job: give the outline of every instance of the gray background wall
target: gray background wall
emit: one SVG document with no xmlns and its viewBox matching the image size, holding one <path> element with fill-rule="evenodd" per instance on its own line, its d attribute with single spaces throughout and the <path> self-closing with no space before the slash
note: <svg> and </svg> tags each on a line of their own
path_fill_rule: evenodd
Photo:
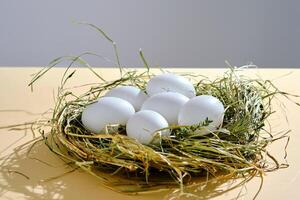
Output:
<svg viewBox="0 0 300 200">
<path fill-rule="evenodd" d="M 53 57 L 72 54 L 76 55 L 85 51 L 93 51 L 108 57 L 114 58 L 111 44 L 102 38 L 98 34 L 87 27 L 76 25 L 71 21 L 87 21 L 99 25 L 117 42 L 120 52 L 120 58 L 123 65 L 130 66 L 142 66 L 137 52 L 141 46 L 151 65 L 198 67 L 224 67 L 224 60 L 228 60 L 235 65 L 242 65 L 251 61 L 260 66 L 267 67 L 300 67 L 300 41 L 300 0 L 294 0 L 225 0 L 150 0 L 146 1 L 138 0 L 91 0 L 87 1 L 65 0 L 28 0 L 24 1 L 16 0 L 0 0 L 0 66 L 38 66 L 47 64 Z M 95 58 L 85 57 L 93 66 L 111 66 L 111 64 Z"/>
</svg>

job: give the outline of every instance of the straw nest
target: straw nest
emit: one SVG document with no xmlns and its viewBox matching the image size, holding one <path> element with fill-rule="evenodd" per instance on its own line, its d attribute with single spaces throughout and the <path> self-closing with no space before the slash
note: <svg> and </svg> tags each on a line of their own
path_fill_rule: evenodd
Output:
<svg viewBox="0 0 300 200">
<path fill-rule="evenodd" d="M 245 176 L 249 175 L 254 176 L 264 171 L 276 169 L 280 167 L 274 157 L 267 153 L 266 148 L 269 144 L 285 135 L 274 138 L 264 127 L 268 118 L 273 112 L 271 108 L 271 102 L 275 95 L 282 94 L 271 82 L 259 79 L 251 79 L 238 74 L 241 69 L 232 68 L 221 77 L 213 80 L 191 74 L 186 76 L 193 80 L 197 95 L 210 94 L 220 99 L 226 109 L 223 124 L 218 130 L 205 135 L 200 131 L 210 121 L 194 126 L 170 126 L 171 137 L 161 137 L 159 144 L 144 145 L 126 136 L 125 128 L 117 124 L 106 127 L 107 134 L 95 134 L 86 130 L 81 123 L 81 113 L 86 106 L 94 102 L 108 90 L 121 85 L 132 85 L 144 90 L 147 82 L 153 75 L 148 70 L 144 71 L 130 70 L 125 72 L 120 79 L 109 81 L 103 81 L 79 96 L 61 86 L 59 91 L 52 117 L 47 123 L 51 126 L 51 133 L 44 136 L 46 144 L 52 151 L 79 167 L 101 179 L 107 185 L 116 184 L 115 180 L 105 175 L 112 174 L 116 177 L 130 177 L 123 183 L 131 186 L 121 190 L 127 192 L 134 192 L 148 190 L 163 186 L 168 187 L 175 184 L 182 186 L 190 181 L 192 177 L 211 175 L 215 176 L 219 173 Z M 269 165 L 266 159 L 268 156 L 274 161 L 274 165 Z M 72 72 L 63 83 L 73 76 Z M 161 136 L 157 133 L 156 138 Z M 120 186 L 122 182 L 117 182 Z"/>
<path fill-rule="evenodd" d="M 42 134 L 49 149 L 74 166 L 82 169 L 98 178 L 106 185 L 115 189 L 122 184 L 127 186 L 119 190 L 125 192 L 136 192 L 161 188 L 167 188 L 173 185 L 182 186 L 191 181 L 193 177 L 210 176 L 216 176 L 220 174 L 228 174 L 239 177 L 255 176 L 264 172 L 278 169 L 287 165 L 280 165 L 275 158 L 268 153 L 266 147 L 274 141 L 288 136 L 284 133 L 275 137 L 265 128 L 268 117 L 273 113 L 271 102 L 276 95 L 284 95 L 288 98 L 288 94 L 277 89 L 270 81 L 257 78 L 249 78 L 238 73 L 244 69 L 231 67 L 224 75 L 213 80 L 194 74 L 186 74 L 193 82 L 197 95 L 207 94 L 217 97 L 223 104 L 225 108 L 224 122 L 219 129 L 204 136 L 200 130 L 210 122 L 191 126 L 171 126 L 167 128 L 171 131 L 171 137 L 160 137 L 160 144 L 143 145 L 126 136 L 125 128 L 117 124 L 106 127 L 107 134 L 95 134 L 86 130 L 81 123 L 81 113 L 86 106 L 94 102 L 107 91 L 120 85 L 132 85 L 144 90 L 148 80 L 153 76 L 141 51 L 140 55 L 147 69 L 143 70 L 126 70 L 121 68 L 115 43 L 100 29 L 93 25 L 87 24 L 102 34 L 107 40 L 113 44 L 121 74 L 118 80 L 107 81 L 96 73 L 80 56 L 85 55 L 98 55 L 91 53 L 86 53 L 76 57 L 61 57 L 54 60 L 50 63 L 50 67 L 44 69 L 35 75 L 29 85 L 31 85 L 52 67 L 66 58 L 72 62 L 64 74 L 53 111 L 51 119 L 47 121 L 46 125 L 51 127 L 50 134 Z M 78 62 L 91 70 L 99 79 L 99 83 L 81 95 L 77 95 L 64 87 L 66 82 L 72 77 L 75 71 L 71 73 L 67 72 L 74 62 Z M 124 179 L 116 179 L 111 177 L 120 177 Z M 157 133 L 156 138 L 161 136 Z"/>
</svg>

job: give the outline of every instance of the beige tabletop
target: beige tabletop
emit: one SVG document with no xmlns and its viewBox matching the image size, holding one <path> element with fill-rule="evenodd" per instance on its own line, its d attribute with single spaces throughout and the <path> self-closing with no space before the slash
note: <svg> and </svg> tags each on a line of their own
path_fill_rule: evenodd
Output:
<svg viewBox="0 0 300 200">
<path fill-rule="evenodd" d="M 49 180 L 54 177 L 59 176 L 70 169 L 66 167 L 60 159 L 52 153 L 41 143 L 37 145 L 27 154 L 30 144 L 25 144 L 34 137 L 29 130 L 0 129 L 0 153 L 1 161 L 0 176 L 0 199 L 74 199 L 145 199 L 168 199 L 173 190 L 137 195 L 127 195 L 115 192 L 103 186 L 97 179 L 82 171 L 78 170 L 55 179 Z M 53 106 L 55 93 L 64 69 L 56 68 L 50 71 L 36 83 L 33 93 L 27 85 L 32 75 L 41 68 L 1 67 L 0 72 L 0 126 L 27 122 L 41 118 L 40 114 Z M 300 187 L 300 108 L 280 97 L 285 106 L 285 112 L 278 108 L 283 106 L 274 102 L 274 107 L 278 112 L 271 117 L 270 122 L 272 126 L 272 131 L 276 132 L 283 130 L 291 129 L 288 151 L 288 168 L 265 174 L 263 187 L 257 199 L 300 199 L 300 195 L 298 191 Z M 258 75 L 265 79 L 272 79 L 275 85 L 282 90 L 300 95 L 300 70 L 294 69 L 252 69 L 244 72 L 250 76 Z M 235 197 L 241 192 L 240 199 L 252 199 L 259 186 L 260 178 L 255 178 L 244 186 L 219 196 L 214 199 L 231 199 Z M 78 68 L 68 87 L 90 83 L 96 83 L 99 79 L 86 69 Z M 168 71 L 201 73 L 211 78 L 222 75 L 225 69 L 188 69 L 168 69 Z M 269 151 L 283 163 L 285 141 L 279 141 L 272 144 Z M 117 69 L 96 68 L 96 71 L 108 80 L 119 77 Z M 201 200 L 208 192 L 214 192 L 220 188 L 216 186 L 212 188 L 198 188 L 197 194 Z M 221 187 L 230 187 L 231 182 L 226 184 Z"/>
</svg>

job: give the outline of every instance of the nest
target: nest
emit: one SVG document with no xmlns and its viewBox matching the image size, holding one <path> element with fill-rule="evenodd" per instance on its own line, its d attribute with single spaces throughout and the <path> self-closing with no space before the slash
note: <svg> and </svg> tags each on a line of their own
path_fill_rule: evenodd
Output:
<svg viewBox="0 0 300 200">
<path fill-rule="evenodd" d="M 146 70 L 129 70 L 121 67 L 115 42 L 99 28 L 91 24 L 84 23 L 97 31 L 113 45 L 118 65 L 120 69 L 120 78 L 112 81 L 107 81 L 93 70 L 80 56 L 87 55 L 100 56 L 90 52 L 75 56 L 60 57 L 52 61 L 49 66 L 37 73 L 30 82 L 30 86 L 50 69 L 65 59 L 70 60 L 71 64 L 66 70 L 61 81 L 51 119 L 39 127 L 42 129 L 46 126 L 51 126 L 50 134 L 45 134 L 41 131 L 46 145 L 70 165 L 76 168 L 80 168 L 98 178 L 104 185 L 119 191 L 130 193 L 180 186 L 182 192 L 183 186 L 193 181 L 193 177 L 216 177 L 220 175 L 235 177 L 253 177 L 259 175 L 266 171 L 271 171 L 287 166 L 286 164 L 280 165 L 278 161 L 265 150 L 273 141 L 287 137 L 287 132 L 276 136 L 266 129 L 267 118 L 273 113 L 271 103 L 276 95 L 282 95 L 288 98 L 290 94 L 278 90 L 271 81 L 258 78 L 250 78 L 240 74 L 244 69 L 231 67 L 223 76 L 212 80 L 196 74 L 186 74 L 185 76 L 192 80 L 196 91 L 196 95 L 211 95 L 217 97 L 223 104 L 225 108 L 224 121 L 220 128 L 208 134 L 198 131 L 208 126 L 209 121 L 194 126 L 173 126 L 167 127 L 171 133 L 171 137 L 162 137 L 157 134 L 161 143 L 144 145 L 126 136 L 125 127 L 117 124 L 106 127 L 106 134 L 95 134 L 86 130 L 81 123 L 81 113 L 86 106 L 94 102 L 108 90 L 121 85 L 133 85 L 144 91 L 148 81 L 153 75 L 146 60 L 140 50 L 140 56 L 146 67 Z M 68 73 L 69 68 L 76 62 L 86 67 L 99 78 L 99 82 L 83 94 L 77 95 L 65 87 L 66 82 L 72 77 L 75 71 Z"/>
<path fill-rule="evenodd" d="M 231 68 L 222 77 L 212 80 L 193 74 L 184 75 L 193 80 L 197 95 L 211 95 L 217 97 L 223 104 L 226 109 L 223 124 L 216 131 L 205 134 L 199 130 L 205 128 L 210 121 L 191 126 L 171 126 L 167 128 L 171 133 L 171 137 L 162 137 L 158 134 L 155 135 L 162 141 L 158 144 L 143 145 L 134 139 L 127 137 L 125 127 L 117 124 L 106 126 L 106 134 L 95 134 L 86 130 L 81 123 L 81 113 L 86 106 L 94 102 L 108 90 L 121 85 L 132 85 L 144 90 L 147 82 L 153 75 L 149 70 L 127 70 L 119 79 L 111 81 L 102 81 L 86 92 L 78 96 L 70 90 L 64 88 L 64 84 L 74 73 L 66 77 L 58 91 L 58 95 L 52 117 L 47 123 L 51 126 L 50 134 L 44 136 L 45 142 L 50 149 L 67 161 L 99 178 L 104 184 L 115 189 L 122 184 L 127 186 L 119 190 L 126 192 L 137 192 L 176 185 L 183 186 L 191 181 L 192 177 L 211 176 L 218 176 L 219 173 L 244 176 L 248 175 L 254 176 L 263 172 L 277 169 L 281 167 L 273 156 L 267 153 L 266 147 L 275 140 L 285 137 L 285 134 L 275 138 L 265 128 L 266 121 L 273 112 L 271 102 L 275 95 L 282 94 L 270 81 L 259 79 L 252 79 L 238 74 L 243 69 Z M 266 158 L 269 156 L 275 165 L 270 165 Z M 123 182 L 117 181 L 111 176 L 123 178 Z"/>
</svg>

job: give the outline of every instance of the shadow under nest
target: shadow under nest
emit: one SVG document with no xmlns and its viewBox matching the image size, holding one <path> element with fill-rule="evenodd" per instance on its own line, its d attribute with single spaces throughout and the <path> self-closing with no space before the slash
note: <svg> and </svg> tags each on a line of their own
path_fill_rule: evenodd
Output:
<svg viewBox="0 0 300 200">
<path fill-rule="evenodd" d="M 5 199 L 2 195 L 4 195 L 8 192 L 13 192 L 23 194 L 25 199 L 31 200 L 38 199 L 59 199 L 72 198 L 80 193 L 80 191 L 74 192 L 75 191 L 70 192 L 71 188 L 76 188 L 80 181 L 74 181 L 74 177 L 66 177 L 71 173 L 77 171 L 78 167 L 72 168 L 72 163 L 68 162 L 62 162 L 55 156 L 49 152 L 47 147 L 39 137 L 30 142 L 15 148 L 14 152 L 6 157 L 1 157 L 1 167 L 0 171 L 1 183 L 0 196 Z M 245 182 L 250 180 L 250 177 L 249 177 L 237 182 L 234 176 L 222 176 L 224 175 L 207 180 L 208 177 L 201 177 L 196 180 L 197 185 L 191 184 L 190 186 L 186 186 L 185 191 L 190 198 L 192 194 L 195 196 L 197 195 L 197 199 L 209 199 L 234 189 L 242 186 Z M 124 186 L 129 183 L 124 176 L 113 176 L 109 173 L 112 170 L 99 170 L 95 169 L 95 173 L 104 178 L 110 179 L 118 189 L 127 188 L 128 191 L 131 187 Z M 163 187 L 170 192 L 162 193 L 167 196 L 165 199 L 180 195 L 180 190 L 176 190 L 176 185 L 170 185 L 170 188 Z M 161 189 L 160 185 L 151 185 L 157 189 Z M 75 177 L 79 178 L 83 175 L 78 172 Z M 85 196 L 91 199 L 95 197 L 93 194 L 88 194 L 91 196 Z M 166 182 L 171 181 L 166 176 Z"/>
</svg>

